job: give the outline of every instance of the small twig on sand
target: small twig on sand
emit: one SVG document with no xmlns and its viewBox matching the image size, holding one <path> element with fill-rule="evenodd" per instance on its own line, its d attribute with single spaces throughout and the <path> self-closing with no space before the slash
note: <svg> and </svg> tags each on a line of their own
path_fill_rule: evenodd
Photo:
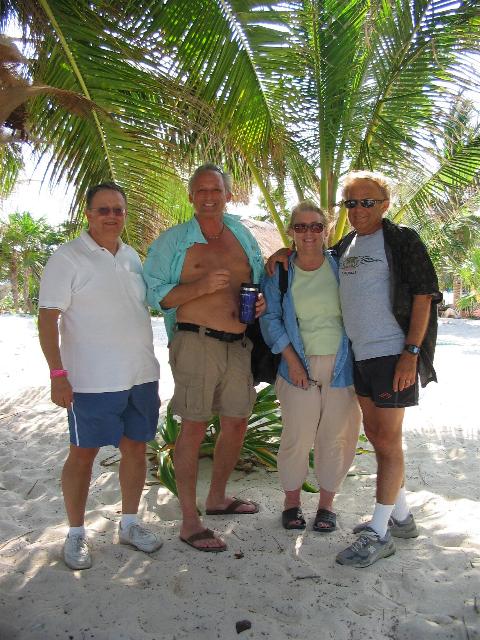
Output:
<svg viewBox="0 0 480 640">
<path fill-rule="evenodd" d="M 274 539 L 278 546 L 280 552 L 286 551 L 285 550 L 285 549 L 279 542 L 272 534 L 270 534 L 273 539 Z"/>
<path fill-rule="evenodd" d="M 38 481 L 38 479 L 37 479 L 29 490 L 26 495 L 26 497 L 27 499 L 35 487 Z"/>
<path fill-rule="evenodd" d="M 0 549 L 2 549 L 7 546 L 12 542 L 25 536 L 29 535 L 29 534 L 34 532 L 34 530 L 30 530 L 28 531 L 11 538 L 5 542 L 0 545 Z"/>
<path fill-rule="evenodd" d="M 418 471 L 421 479 L 424 485 L 428 485 L 430 484 L 426 481 L 425 476 L 422 471 L 420 465 L 418 467 Z"/>
<path fill-rule="evenodd" d="M 295 580 L 312 579 L 319 579 L 324 578 L 324 576 L 318 575 L 308 575 L 306 576 L 299 576 L 295 577 Z"/>
<path fill-rule="evenodd" d="M 120 461 L 120 457 L 119 459 L 117 452 L 100 461 L 100 465 L 106 467 L 111 466 L 115 464 Z"/>
<path fill-rule="evenodd" d="M 465 619 L 466 618 L 462 617 L 462 621 L 465 629 L 466 635 L 467 640 L 470 640 L 470 636 L 468 628 L 466 624 Z"/>
<path fill-rule="evenodd" d="M 401 603 L 400 603 L 395 600 L 384 594 L 380 591 L 374 586 L 371 588 L 378 593 L 380 595 L 394 604 L 399 607 L 402 606 Z"/>
</svg>

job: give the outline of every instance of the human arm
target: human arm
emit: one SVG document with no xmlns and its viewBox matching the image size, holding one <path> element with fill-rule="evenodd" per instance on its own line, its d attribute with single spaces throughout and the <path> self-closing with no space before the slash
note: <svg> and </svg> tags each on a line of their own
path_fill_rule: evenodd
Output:
<svg viewBox="0 0 480 640">
<path fill-rule="evenodd" d="M 161 307 L 165 309 L 178 307 L 192 300 L 228 287 L 230 280 L 230 272 L 227 270 L 217 270 L 208 273 L 194 281 L 186 283 L 181 283 L 172 288 L 165 297 L 159 300 Z"/>
<path fill-rule="evenodd" d="M 407 227 L 386 228 L 389 240 L 396 256 L 394 271 L 397 278 L 394 288 L 394 299 L 393 310 L 406 335 L 405 343 L 423 347 L 419 357 L 404 351 L 399 359 L 397 374 L 394 379 L 394 388 L 401 390 L 414 383 L 415 377 L 412 373 L 414 366 L 417 367 L 417 361 L 420 357 L 420 364 L 433 357 L 433 351 L 429 353 L 429 347 L 428 328 L 435 320 L 431 307 L 442 299 L 442 295 L 439 290 L 437 276 L 426 247 L 416 231 Z M 409 381 L 408 385 L 405 380 Z"/>
<path fill-rule="evenodd" d="M 419 346 L 422 344 L 428 325 L 432 300 L 432 295 L 414 295 L 413 298 L 411 315 L 409 328 L 405 343 Z M 402 391 L 415 383 L 416 377 L 418 354 L 412 354 L 406 351 L 403 351 L 397 363 L 393 380 L 393 391 Z"/>
<path fill-rule="evenodd" d="M 269 257 L 265 266 L 265 270 L 269 276 L 273 275 L 275 271 L 276 264 L 279 263 L 287 270 L 288 268 L 288 259 L 291 253 L 292 253 L 291 249 L 285 248 L 281 248 Z"/>
<path fill-rule="evenodd" d="M 64 368 L 62 363 L 59 345 L 60 343 L 58 325 L 58 321 L 61 311 L 58 309 L 40 308 L 38 318 L 39 339 L 42 350 L 50 370 L 60 370 Z M 69 408 L 73 400 L 73 390 L 66 376 L 56 377 L 51 379 L 51 397 L 52 401 L 59 406 Z"/>
<path fill-rule="evenodd" d="M 308 389 L 309 383 L 308 374 L 303 365 L 303 364 L 298 355 L 290 343 L 282 350 L 282 355 L 287 363 L 290 381 L 296 386 L 301 387 L 304 389 Z"/>
<path fill-rule="evenodd" d="M 308 376 L 303 363 L 292 344 L 285 325 L 284 318 L 284 310 L 282 304 L 282 298 L 279 286 L 279 277 L 278 272 L 282 267 L 278 266 L 273 276 L 269 277 L 265 275 L 262 279 L 261 285 L 266 301 L 267 308 L 265 313 L 260 318 L 260 324 L 263 336 L 265 341 L 273 353 L 281 353 L 288 367 L 289 378 L 291 383 L 304 388 L 308 388 Z"/>
</svg>

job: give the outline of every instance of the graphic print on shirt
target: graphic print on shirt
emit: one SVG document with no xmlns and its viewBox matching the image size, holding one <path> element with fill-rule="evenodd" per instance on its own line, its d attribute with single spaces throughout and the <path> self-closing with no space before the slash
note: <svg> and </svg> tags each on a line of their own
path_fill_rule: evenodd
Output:
<svg viewBox="0 0 480 640">
<path fill-rule="evenodd" d="M 340 296 L 345 330 L 352 344 L 356 361 L 402 353 L 404 344 L 404 335 L 392 312 L 391 293 L 391 276 L 384 246 L 383 231 L 379 230 L 373 234 L 355 237 L 340 260 Z"/>
<path fill-rule="evenodd" d="M 371 256 L 354 256 L 350 257 L 347 257 L 341 260 L 340 266 L 343 271 L 349 271 L 352 275 L 356 274 L 356 270 L 360 264 L 364 264 L 376 262 L 381 262 L 381 259 L 376 258 Z"/>
</svg>

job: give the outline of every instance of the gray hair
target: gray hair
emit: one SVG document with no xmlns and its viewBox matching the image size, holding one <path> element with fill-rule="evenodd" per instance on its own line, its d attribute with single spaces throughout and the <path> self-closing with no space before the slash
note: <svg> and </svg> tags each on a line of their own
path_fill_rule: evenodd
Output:
<svg viewBox="0 0 480 640">
<path fill-rule="evenodd" d="M 390 200 L 392 188 L 392 184 L 389 178 L 380 172 L 364 170 L 356 170 L 348 173 L 343 180 L 342 187 L 342 197 L 345 197 L 349 187 L 355 182 L 359 180 L 367 180 L 377 185 L 387 200 Z"/>
<path fill-rule="evenodd" d="M 192 194 L 192 190 L 193 184 L 195 180 L 200 174 L 211 171 L 215 172 L 220 174 L 222 178 L 226 192 L 230 194 L 232 193 L 232 178 L 230 174 L 224 171 L 216 165 L 212 163 L 205 163 L 197 168 L 194 172 L 190 178 L 188 182 L 188 189 L 190 194 Z"/>
</svg>

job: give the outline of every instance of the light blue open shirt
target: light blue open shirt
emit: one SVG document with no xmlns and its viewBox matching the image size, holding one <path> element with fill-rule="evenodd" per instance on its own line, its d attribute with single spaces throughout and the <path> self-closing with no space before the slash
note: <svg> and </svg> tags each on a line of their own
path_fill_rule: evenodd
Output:
<svg viewBox="0 0 480 640">
<path fill-rule="evenodd" d="M 261 288 L 266 298 L 267 310 L 260 318 L 260 324 L 264 340 L 274 353 L 281 353 L 290 343 L 299 356 L 309 376 L 311 375 L 298 325 L 291 289 L 294 275 L 294 261 L 296 254 L 294 253 L 289 257 L 288 276 L 288 289 L 284 296 L 282 306 L 279 285 L 279 271 L 280 265 L 277 265 L 274 275 L 270 277 L 264 276 L 262 279 Z M 344 330 L 342 336 L 335 360 L 331 387 L 345 387 L 353 384 L 353 363 L 350 343 Z M 278 371 L 278 374 L 291 384 L 293 384 L 289 377 L 287 361 L 282 356 Z M 330 253 L 326 250 L 325 254 L 338 281 L 338 265 Z"/>
<path fill-rule="evenodd" d="M 150 306 L 154 309 L 163 311 L 167 334 L 170 342 L 173 336 L 176 319 L 177 308 L 162 309 L 160 303 L 170 291 L 179 284 L 182 270 L 187 250 L 195 243 L 208 244 L 195 217 L 188 221 L 175 226 L 163 232 L 150 246 L 147 257 L 144 264 L 143 273 L 147 288 L 147 299 Z M 252 282 L 259 283 L 264 266 L 260 249 L 255 239 L 248 229 L 241 223 L 238 217 L 225 213 L 223 219 L 224 224 L 234 235 L 244 250 L 252 270 Z"/>
</svg>

